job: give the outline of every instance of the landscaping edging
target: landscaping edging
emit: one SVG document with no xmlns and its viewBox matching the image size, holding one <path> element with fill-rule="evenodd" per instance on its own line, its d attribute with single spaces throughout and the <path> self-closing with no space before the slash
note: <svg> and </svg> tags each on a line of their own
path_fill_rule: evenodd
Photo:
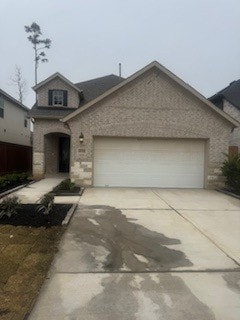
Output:
<svg viewBox="0 0 240 320">
<path fill-rule="evenodd" d="M 70 208 L 63 221 L 62 220 L 62 225 L 65 226 L 67 226 L 69 223 L 78 205 L 78 201 L 77 203 L 73 204 L 71 208 Z"/>
<path fill-rule="evenodd" d="M 63 227 L 64 226 L 68 225 L 78 205 L 79 201 L 77 203 L 73 204 L 73 205 L 69 210 L 65 218 L 62 222 Z M 79 193 L 79 197 L 81 197 L 84 191 L 84 189 L 82 186 Z"/>
<path fill-rule="evenodd" d="M 64 192 L 65 191 L 61 192 L 59 192 L 55 193 L 57 192 L 53 192 L 51 191 L 50 193 L 55 195 L 53 196 L 81 196 L 84 190 L 83 186 L 82 188 L 81 186 L 80 189 L 78 193 Z"/>
<path fill-rule="evenodd" d="M 216 191 L 220 192 L 233 197 L 237 199 L 240 199 L 240 195 L 238 195 L 229 191 L 221 189 L 216 189 Z"/>
<path fill-rule="evenodd" d="M 35 181 L 33 181 L 26 183 L 23 184 L 12 189 L 10 189 L 0 194 L 0 199 L 10 194 L 19 190 L 32 184 L 38 182 L 34 180 Z"/>
</svg>

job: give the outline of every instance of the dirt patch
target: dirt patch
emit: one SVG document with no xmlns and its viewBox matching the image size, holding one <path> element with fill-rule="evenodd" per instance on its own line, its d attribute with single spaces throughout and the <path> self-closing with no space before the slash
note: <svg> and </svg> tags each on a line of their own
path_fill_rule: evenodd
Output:
<svg viewBox="0 0 240 320">
<path fill-rule="evenodd" d="M 54 204 L 52 212 L 48 215 L 44 215 L 36 211 L 39 205 L 33 204 L 22 204 L 19 208 L 17 214 L 12 216 L 11 218 L 4 216 L 4 218 L 0 219 L 0 224 L 18 226 L 27 226 L 39 228 L 38 227 L 46 226 L 50 227 L 53 226 L 60 225 L 64 219 L 68 211 L 71 207 L 71 204 Z"/>
<path fill-rule="evenodd" d="M 23 226 L 16 227 L 9 225 L 0 225 L 0 312 L 0 316 L 1 320 L 23 320 L 33 304 L 38 294 L 52 262 L 54 256 L 57 251 L 59 242 L 66 228 L 58 226 L 50 228 L 34 228 Z"/>
</svg>

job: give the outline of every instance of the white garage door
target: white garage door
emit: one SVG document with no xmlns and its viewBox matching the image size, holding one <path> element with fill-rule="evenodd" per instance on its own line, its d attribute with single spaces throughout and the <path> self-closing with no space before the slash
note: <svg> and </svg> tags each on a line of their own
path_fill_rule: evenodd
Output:
<svg viewBox="0 0 240 320">
<path fill-rule="evenodd" d="M 94 186 L 107 186 L 111 187 L 115 186 L 124 187 L 151 187 L 202 188 L 204 184 L 204 142 L 199 140 L 169 139 L 150 139 L 116 138 L 95 138 L 94 143 Z"/>
</svg>

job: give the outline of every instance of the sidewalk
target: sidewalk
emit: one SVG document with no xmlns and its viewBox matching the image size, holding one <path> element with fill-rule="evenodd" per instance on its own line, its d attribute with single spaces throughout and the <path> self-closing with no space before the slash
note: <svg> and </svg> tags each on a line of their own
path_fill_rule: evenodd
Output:
<svg viewBox="0 0 240 320">
<path fill-rule="evenodd" d="M 29 204 L 38 202 L 45 194 L 49 192 L 62 181 L 66 178 L 64 177 L 52 177 L 50 178 L 46 178 L 34 183 L 27 186 L 11 194 L 11 196 L 15 196 L 16 195 L 18 197 L 22 204 L 26 204 L 27 203 Z"/>
</svg>

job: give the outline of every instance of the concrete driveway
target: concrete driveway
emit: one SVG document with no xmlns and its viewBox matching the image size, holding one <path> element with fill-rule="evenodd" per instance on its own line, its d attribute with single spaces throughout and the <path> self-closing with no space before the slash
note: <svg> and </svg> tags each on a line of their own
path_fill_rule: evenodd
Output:
<svg viewBox="0 0 240 320">
<path fill-rule="evenodd" d="M 33 320 L 83 320 L 131 320 L 135 319 L 148 320 L 162 319 L 171 320 L 240 320 L 240 201 L 215 191 L 200 190 L 162 189 L 93 188 L 86 190 L 62 242 L 61 247 L 51 271 L 50 278 L 46 283 L 29 318 Z"/>
</svg>

